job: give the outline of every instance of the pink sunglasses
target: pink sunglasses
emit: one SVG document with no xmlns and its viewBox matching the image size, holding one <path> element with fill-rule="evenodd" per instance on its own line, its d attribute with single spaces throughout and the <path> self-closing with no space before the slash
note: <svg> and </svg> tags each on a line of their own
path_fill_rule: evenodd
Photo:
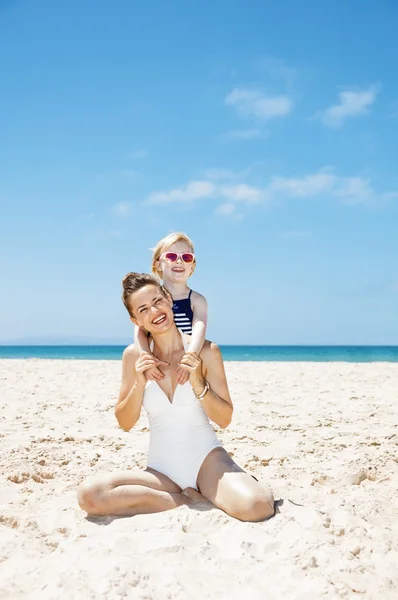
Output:
<svg viewBox="0 0 398 600">
<path fill-rule="evenodd" d="M 164 259 L 169 262 L 172 263 L 176 262 L 179 258 L 185 263 L 189 264 L 193 263 L 195 259 L 195 255 L 193 253 L 185 252 L 186 253 L 165 252 L 160 257 L 160 259 Z"/>
</svg>

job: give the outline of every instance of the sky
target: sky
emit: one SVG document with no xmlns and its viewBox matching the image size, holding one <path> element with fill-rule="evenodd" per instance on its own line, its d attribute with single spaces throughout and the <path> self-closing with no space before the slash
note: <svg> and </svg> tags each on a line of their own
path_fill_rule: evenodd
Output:
<svg viewBox="0 0 398 600">
<path fill-rule="evenodd" d="M 222 344 L 398 344 L 398 81 L 396 74 L 398 15 L 397 0 L 336 0 L 330 4 L 312 0 L 190 0 L 104 1 L 1 0 L 0 13 L 0 341 L 40 342 L 129 343 L 133 328 L 120 298 L 122 277 L 129 271 L 149 272 L 152 246 L 170 231 L 185 231 L 194 241 L 198 267 L 189 284 L 209 300 L 208 338 Z"/>
</svg>

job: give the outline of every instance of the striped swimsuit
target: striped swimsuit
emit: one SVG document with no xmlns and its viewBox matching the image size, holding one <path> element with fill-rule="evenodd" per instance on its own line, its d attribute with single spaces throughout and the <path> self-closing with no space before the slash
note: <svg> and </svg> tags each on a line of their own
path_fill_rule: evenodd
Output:
<svg viewBox="0 0 398 600">
<path fill-rule="evenodd" d="M 193 312 L 191 306 L 191 298 L 192 290 L 190 290 L 188 298 L 177 300 L 173 300 L 173 306 L 174 320 L 176 325 L 182 332 L 191 336 L 192 332 Z"/>
</svg>

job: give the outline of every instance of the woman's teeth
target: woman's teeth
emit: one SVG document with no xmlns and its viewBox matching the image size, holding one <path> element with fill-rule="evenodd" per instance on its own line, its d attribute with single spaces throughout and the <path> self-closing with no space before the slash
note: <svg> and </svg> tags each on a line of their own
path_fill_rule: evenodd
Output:
<svg viewBox="0 0 398 600">
<path fill-rule="evenodd" d="M 163 315 L 162 316 L 154 320 L 153 321 L 154 324 L 158 324 L 164 321 L 166 317 L 167 316 Z"/>
</svg>

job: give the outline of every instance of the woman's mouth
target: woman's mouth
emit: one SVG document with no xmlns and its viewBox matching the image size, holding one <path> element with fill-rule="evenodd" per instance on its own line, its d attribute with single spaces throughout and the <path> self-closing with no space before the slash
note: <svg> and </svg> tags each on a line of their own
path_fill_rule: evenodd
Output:
<svg viewBox="0 0 398 600">
<path fill-rule="evenodd" d="M 163 314 L 162 315 L 153 320 L 152 323 L 153 324 L 157 325 L 162 323 L 166 320 L 166 316 L 167 315 Z"/>
<path fill-rule="evenodd" d="M 183 273 L 185 271 L 184 268 L 176 267 L 177 268 L 173 268 L 172 271 L 178 273 Z"/>
</svg>

